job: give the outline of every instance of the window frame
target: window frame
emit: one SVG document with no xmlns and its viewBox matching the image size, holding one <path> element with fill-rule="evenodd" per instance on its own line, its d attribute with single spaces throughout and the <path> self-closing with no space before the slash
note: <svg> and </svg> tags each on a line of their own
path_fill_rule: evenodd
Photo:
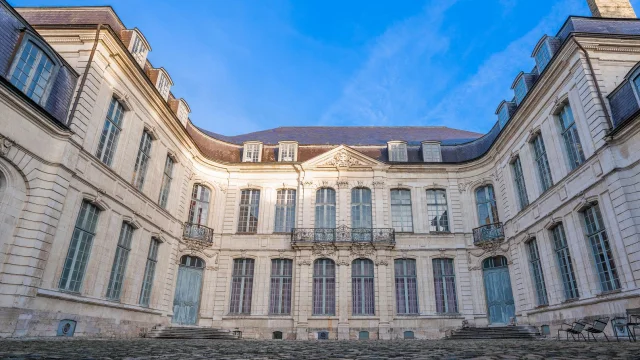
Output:
<svg viewBox="0 0 640 360">
<path fill-rule="evenodd" d="M 295 228 L 296 215 L 297 193 L 297 189 L 288 189 L 278 189 L 276 192 L 276 199 L 274 219 L 274 233 L 290 233 L 292 228 Z"/>
<path fill-rule="evenodd" d="M 298 146 L 298 142 L 278 142 L 278 162 L 296 162 L 297 160 Z M 283 156 L 290 151 L 291 156 Z"/>
<path fill-rule="evenodd" d="M 337 279 L 336 274 L 336 264 L 332 259 L 326 258 L 320 258 L 315 260 L 313 264 L 312 287 L 312 316 L 336 316 L 336 283 Z M 321 264 L 322 272 L 318 273 L 319 268 L 316 264 Z M 330 271 L 326 271 L 329 264 L 331 268 Z M 319 312 L 316 310 L 322 310 Z"/>
<path fill-rule="evenodd" d="M 242 162 L 255 163 L 261 162 L 263 146 L 261 142 L 247 142 L 243 144 L 243 151 Z"/>
<path fill-rule="evenodd" d="M 434 291 L 436 307 L 436 313 L 441 314 L 459 314 L 458 304 L 458 300 L 456 280 L 455 269 L 455 263 L 454 259 L 448 258 L 434 258 L 432 260 L 434 284 Z M 437 284 L 441 283 L 441 293 L 437 289 Z M 447 273 L 447 265 L 450 265 L 451 273 Z M 451 293 L 447 291 L 452 287 L 454 291 Z M 449 309 L 452 304 L 454 309 Z M 452 295 L 453 299 L 448 298 Z"/>
<path fill-rule="evenodd" d="M 132 247 L 133 234 L 135 231 L 135 227 L 129 223 L 123 222 L 121 226 L 120 234 L 118 240 L 108 283 L 107 290 L 105 296 L 108 299 L 114 301 L 120 301 L 123 289 L 128 260 Z"/>
<path fill-rule="evenodd" d="M 192 192 L 187 222 L 191 224 L 201 225 L 208 226 L 209 214 L 212 190 L 209 187 L 200 183 L 195 183 L 192 188 Z M 206 199 L 201 198 L 203 194 L 207 194 Z M 196 210 L 200 210 L 197 214 L 197 222 L 195 222 L 196 218 Z M 203 217 L 204 213 L 204 221 L 202 221 Z"/>
<path fill-rule="evenodd" d="M 354 229 L 373 229 L 373 222 L 372 201 L 373 193 L 370 188 L 362 187 L 356 187 L 351 189 L 351 202 L 350 206 L 351 222 L 351 227 Z M 356 220 L 355 214 L 358 214 L 359 220 Z M 368 192 L 368 203 L 365 199 Z M 356 196 L 353 194 L 359 194 Z"/>
<path fill-rule="evenodd" d="M 334 188 L 323 187 L 316 190 L 315 194 L 314 215 L 314 224 L 316 229 L 332 229 L 336 228 L 337 218 L 337 193 Z M 319 221 L 319 211 L 321 210 L 323 222 Z"/>
<path fill-rule="evenodd" d="M 476 204 L 476 214 L 478 218 L 478 222 L 479 226 L 483 226 L 488 225 L 495 224 L 500 222 L 499 218 L 499 214 L 497 206 L 497 201 L 495 195 L 495 190 L 493 184 L 486 184 L 479 186 L 474 189 L 474 200 Z M 480 216 L 480 210 L 481 206 L 487 206 L 487 214 L 489 217 L 490 223 L 483 222 Z M 484 195 L 487 200 L 482 202 L 479 201 L 478 196 L 480 190 L 484 190 Z M 489 192 L 489 188 L 491 191 Z"/>
<path fill-rule="evenodd" d="M 252 306 L 252 300 L 254 284 L 255 268 L 255 260 L 251 258 L 235 258 L 232 262 L 233 266 L 232 270 L 231 283 L 229 314 L 244 315 L 251 314 Z M 237 297 L 238 301 L 237 305 L 234 305 L 234 296 Z M 241 269 L 236 265 L 241 264 Z M 239 284 L 239 288 L 233 286 Z M 237 272 L 238 269 L 241 272 Z"/>
<path fill-rule="evenodd" d="M 510 164 L 511 172 L 513 179 L 514 188 L 517 201 L 519 206 L 518 210 L 521 211 L 528 207 L 529 203 L 529 199 L 526 186 L 525 177 L 522 168 L 521 160 L 519 155 L 517 155 L 511 160 Z"/>
<path fill-rule="evenodd" d="M 151 297 L 155 275 L 155 272 L 158 260 L 158 253 L 162 242 L 159 238 L 152 237 L 150 242 L 149 249 L 147 255 L 147 259 L 140 294 L 138 301 L 138 305 L 145 307 L 149 307 L 151 299 Z"/>
<path fill-rule="evenodd" d="M 152 147 L 154 139 L 152 133 L 145 128 L 142 134 L 136 158 L 132 180 L 132 185 L 138 190 L 143 192 L 146 176 L 151 158 Z"/>
<path fill-rule="evenodd" d="M 375 282 L 375 266 L 372 260 L 364 258 L 353 259 L 351 266 L 352 272 L 351 276 L 352 290 L 352 316 L 375 316 L 375 299 L 376 295 Z"/>
<path fill-rule="evenodd" d="M 581 216 L 583 220 L 583 230 L 586 238 L 589 243 L 593 260 L 601 291 L 604 293 L 621 290 L 621 284 L 618 267 L 615 260 L 615 255 L 609 239 L 608 233 L 601 214 L 598 203 L 591 203 L 581 211 Z M 603 258 L 603 262 L 598 260 Z M 606 268 L 602 266 L 606 263 Z"/>
<path fill-rule="evenodd" d="M 586 158 L 575 119 L 572 108 L 569 102 L 565 101 L 559 108 L 556 114 L 557 122 L 560 132 L 560 137 L 563 143 L 565 160 L 570 172 L 576 169 L 586 162 Z M 567 125 L 563 115 L 570 116 L 571 122 Z M 570 137 L 574 141 L 570 142 Z"/>
<path fill-rule="evenodd" d="M 419 293 L 417 277 L 417 263 L 416 259 L 403 258 L 403 259 L 394 259 L 395 300 L 396 298 L 396 315 L 418 315 L 420 311 L 419 306 Z M 402 268 L 402 274 L 398 272 L 399 267 Z M 408 264 L 412 264 L 412 269 L 409 268 Z M 401 310 L 401 304 L 403 307 L 404 311 Z"/>
<path fill-rule="evenodd" d="M 563 284 L 563 288 L 566 301 L 580 298 L 577 279 L 575 275 L 574 266 L 564 228 L 563 223 L 559 223 L 550 229 L 555 254 L 558 265 L 558 270 Z"/>
<path fill-rule="evenodd" d="M 396 233 L 414 233 L 413 205 L 412 198 L 412 193 L 411 189 L 401 188 L 390 189 L 391 223 Z M 394 201 L 405 201 L 406 199 L 393 200 L 394 191 L 399 193 L 403 192 L 407 192 L 409 195 L 409 204 L 398 203 L 400 204 L 394 204 Z M 402 212 L 403 208 L 405 213 L 407 208 L 409 210 L 408 215 L 411 223 L 409 228 L 405 228 L 406 222 L 405 214 Z M 396 224 L 399 221 L 401 224 L 399 230 Z M 398 209 L 401 209 L 400 214 L 398 214 Z M 400 219 L 396 218 L 400 215 Z"/>
<path fill-rule="evenodd" d="M 173 176 L 173 171 L 176 163 L 173 157 L 169 154 L 167 154 L 164 167 L 163 174 L 158 202 L 159 206 L 165 209 L 167 208 Z"/>
<path fill-rule="evenodd" d="M 43 107 L 45 106 L 51 93 L 52 88 L 61 66 L 61 62 L 58 56 L 54 52 L 50 50 L 48 44 L 42 41 L 36 36 L 29 31 L 24 31 L 23 36 L 12 58 L 6 78 L 9 82 L 37 104 Z M 29 82 L 28 80 L 24 85 L 24 89 L 15 84 L 13 80 L 15 72 L 26 48 L 30 42 L 40 53 L 37 55 L 44 55 L 52 63 L 50 74 L 43 89 L 42 94 L 38 100 L 33 99 L 26 90 L 30 87 L 34 78 L 33 73 L 38 66 L 35 66 L 28 75 Z M 34 60 L 34 65 L 37 63 Z M 41 63 L 38 60 L 38 65 Z"/>
<path fill-rule="evenodd" d="M 544 139 L 541 132 L 537 132 L 532 138 L 530 142 L 532 150 L 533 160 L 536 165 L 538 181 L 541 189 L 541 193 L 545 192 L 554 185 L 553 177 L 549 163 Z"/>
<path fill-rule="evenodd" d="M 269 315 L 287 315 L 291 314 L 293 279 L 293 260 L 289 259 L 271 259 L 270 293 L 269 298 Z M 277 272 L 274 274 L 274 269 Z"/>
<path fill-rule="evenodd" d="M 111 167 L 117 150 L 119 138 L 123 128 L 124 117 L 127 111 L 126 108 L 122 102 L 118 97 L 112 95 L 105 117 L 104 124 L 99 136 L 98 145 L 95 153 L 94 154 L 99 161 L 107 166 Z"/>
<path fill-rule="evenodd" d="M 438 163 L 442 162 L 441 146 L 440 142 L 434 141 L 423 141 L 422 144 L 422 153 L 423 161 L 429 163 Z"/>
<path fill-rule="evenodd" d="M 440 188 L 430 188 L 426 190 L 427 218 L 429 222 L 429 233 L 451 233 L 449 218 L 448 214 L 449 214 L 448 202 L 446 189 Z M 431 212 L 435 210 L 435 217 L 439 219 L 436 220 L 436 229 L 432 231 L 433 222 Z M 439 193 L 444 195 L 444 203 L 438 203 L 438 195 Z M 443 226 L 443 229 L 440 229 L 442 220 L 444 217 L 445 226 Z M 433 198 L 434 202 L 430 202 L 430 193 L 433 193 Z M 440 211 L 441 209 L 445 209 L 441 212 Z"/>
<path fill-rule="evenodd" d="M 527 257 L 534 291 L 537 307 L 549 305 L 548 295 L 546 287 L 546 283 L 544 277 L 544 272 L 542 266 L 539 250 L 536 238 L 532 238 L 524 244 L 527 251 Z"/>
<path fill-rule="evenodd" d="M 259 212 L 261 193 L 261 189 L 250 188 L 252 189 L 242 189 L 240 192 L 240 196 L 237 231 L 238 234 L 255 234 L 258 232 L 259 218 L 260 213 Z M 252 212 L 255 213 L 255 221 L 252 220 Z"/>
<path fill-rule="evenodd" d="M 408 162 L 408 154 L 407 143 L 403 141 L 391 141 L 387 143 L 388 151 L 388 158 L 390 162 Z"/>
</svg>

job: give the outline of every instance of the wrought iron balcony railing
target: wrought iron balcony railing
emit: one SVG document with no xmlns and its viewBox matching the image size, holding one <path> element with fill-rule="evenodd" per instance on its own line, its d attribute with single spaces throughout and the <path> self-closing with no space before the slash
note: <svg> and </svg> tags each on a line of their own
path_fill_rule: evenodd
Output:
<svg viewBox="0 0 640 360">
<path fill-rule="evenodd" d="M 351 228 L 344 225 L 335 228 L 292 228 L 291 237 L 292 244 L 301 243 L 374 243 L 387 244 L 391 245 L 395 244 L 395 230 L 392 228 Z"/>
<path fill-rule="evenodd" d="M 183 238 L 198 241 L 205 243 L 213 243 L 213 229 L 199 224 L 185 223 L 183 233 Z"/>
<path fill-rule="evenodd" d="M 483 243 L 500 241 L 500 240 L 504 239 L 504 231 L 503 224 L 500 222 L 497 223 L 489 224 L 481 226 L 477 228 L 473 229 L 473 233 L 474 245 L 478 245 Z"/>
</svg>

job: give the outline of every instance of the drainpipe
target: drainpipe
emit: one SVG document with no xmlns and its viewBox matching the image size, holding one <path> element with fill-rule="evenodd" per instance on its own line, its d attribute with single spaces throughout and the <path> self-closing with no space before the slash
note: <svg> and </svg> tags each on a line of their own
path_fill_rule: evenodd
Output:
<svg viewBox="0 0 640 360">
<path fill-rule="evenodd" d="M 594 71 L 590 56 L 584 47 L 578 42 L 576 38 L 572 36 L 573 41 L 582 52 L 586 59 L 591 75 L 599 99 L 608 125 L 607 133 L 609 133 L 614 127 L 603 96 L 597 81 Z"/>
<path fill-rule="evenodd" d="M 81 94 L 84 88 L 86 81 L 93 59 L 98 44 L 100 32 L 103 27 L 103 24 L 99 24 L 96 29 L 96 34 L 93 46 L 86 66 L 80 84 L 78 88 L 77 94 L 70 112 L 68 119 L 68 124 L 70 124 L 72 120 L 75 115 Z"/>
</svg>

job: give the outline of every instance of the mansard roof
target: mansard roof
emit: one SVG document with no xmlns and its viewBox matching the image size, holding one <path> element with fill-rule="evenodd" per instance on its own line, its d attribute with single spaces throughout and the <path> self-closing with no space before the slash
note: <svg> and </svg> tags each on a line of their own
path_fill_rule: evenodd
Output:
<svg viewBox="0 0 640 360">
<path fill-rule="evenodd" d="M 454 144 L 467 142 L 478 138 L 483 135 L 475 132 L 449 128 L 442 126 L 396 126 L 392 127 L 382 126 L 296 126 L 292 127 L 282 127 L 233 136 L 226 136 L 202 129 L 200 131 L 216 139 L 234 144 L 241 144 L 247 141 L 258 141 L 268 144 L 276 144 L 281 141 L 296 141 L 301 145 L 338 145 L 342 144 L 351 146 L 386 145 L 388 141 L 401 140 L 405 141 L 410 145 L 419 145 L 423 141 L 438 141 L 444 144 Z"/>
</svg>

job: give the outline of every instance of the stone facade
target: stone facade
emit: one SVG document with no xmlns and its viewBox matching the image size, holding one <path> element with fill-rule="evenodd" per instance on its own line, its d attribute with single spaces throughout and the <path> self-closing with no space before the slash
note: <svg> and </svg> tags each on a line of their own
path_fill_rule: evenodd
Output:
<svg viewBox="0 0 640 360">
<path fill-rule="evenodd" d="M 63 60 L 60 65 L 78 74 L 76 98 L 57 100 L 55 111 L 31 102 L 3 77 L 0 94 L 0 337 L 54 336 L 62 319 L 76 321 L 75 336 L 138 336 L 153 326 L 176 323 L 241 330 L 245 338 L 271 338 L 277 330 L 287 339 L 354 339 L 367 335 L 370 339 L 439 338 L 465 322 L 475 326 L 513 322 L 550 326 L 552 332 L 563 323 L 585 317 L 624 316 L 627 309 L 640 307 L 640 236 L 640 124 L 637 111 L 619 111 L 617 96 L 633 94 L 633 101 L 640 101 L 633 85 L 640 59 L 640 21 L 632 20 L 597 28 L 616 29 L 594 37 L 584 19 L 570 18 L 552 42 L 545 36 L 537 49 L 549 45 L 551 61 L 538 65 L 525 97 L 509 110 L 508 120 L 484 137 L 451 129 L 422 128 L 426 140 L 440 142 L 444 162 L 420 160 L 419 147 L 409 141 L 407 162 L 394 161 L 381 144 L 317 144 L 296 140 L 297 161 L 278 161 L 278 142 L 260 144 L 258 162 L 242 162 L 243 145 L 196 128 L 188 119 L 188 105 L 164 88 L 171 85 L 167 72 L 145 60 L 150 48 L 138 30 L 127 30 L 111 8 L 26 8 L 17 10 Z M 502 301 L 508 316 L 500 318 L 487 299 L 496 300 L 486 289 L 492 270 L 484 267 L 503 258 L 501 291 L 511 288 L 512 302 Z M 112 158 L 98 157 L 106 117 L 112 117 L 113 100 L 122 106 L 123 116 Z M 369 189 L 372 231 L 356 236 L 353 189 Z M 277 232 L 278 190 L 295 190 L 293 231 Z M 553 233 L 561 223 L 571 261 L 575 296 L 568 296 Z M 400 278 L 401 265 L 407 259 L 415 261 L 415 310 L 402 312 L 400 302 L 410 297 Z M 329 231 L 317 218 L 320 189 L 333 189 L 335 220 Z M 274 264 L 283 258 L 291 261 L 290 285 L 274 298 Z M 407 190 L 410 230 L 399 227 L 391 192 Z M 335 310 L 318 315 L 316 283 L 335 288 Z M 491 184 L 495 194 L 496 214 L 478 213 L 478 190 Z M 446 220 L 432 218 L 429 190 L 441 190 L 445 197 Z M 550 183 L 540 181 L 536 137 L 544 138 Z M 325 259 L 336 266 L 330 282 L 316 282 L 317 261 Z M 95 230 L 86 229 L 77 220 L 87 203 L 97 210 Z M 141 135 L 149 134 L 145 182 L 139 183 Z M 585 215 L 597 208 L 601 214 L 596 235 L 585 226 Z M 82 233 L 92 233 L 84 262 L 75 258 Z M 373 280 L 356 278 L 360 259 L 371 265 Z M 210 196 L 196 208 L 193 196 L 194 185 L 208 189 Z M 115 264 L 124 250 L 128 255 L 119 281 L 112 282 Z M 601 256 L 594 256 L 594 240 L 606 245 L 607 266 L 601 264 Z M 169 190 L 163 198 L 167 158 L 173 165 Z M 569 133 L 562 126 L 569 106 L 576 126 Z M 3 17 L 25 21 L 2 0 Z M 78 287 L 71 287 L 67 267 L 81 274 Z M 259 195 L 258 202 L 244 204 L 243 190 Z M 291 300 L 282 312 L 273 311 L 273 301 Z M 121 245 L 124 227 L 131 228 L 130 245 Z M 567 148 L 566 136 L 579 137 L 578 147 Z M 68 109 L 68 121 L 55 116 L 61 107 Z M 538 260 L 530 254 L 533 240 L 537 246 Z M 363 312 L 359 306 L 368 301 L 373 310 Z M 610 113 L 626 113 L 612 123 Z M 581 151 L 581 160 L 570 157 Z M 201 215 L 194 227 L 195 212 Z"/>
</svg>

